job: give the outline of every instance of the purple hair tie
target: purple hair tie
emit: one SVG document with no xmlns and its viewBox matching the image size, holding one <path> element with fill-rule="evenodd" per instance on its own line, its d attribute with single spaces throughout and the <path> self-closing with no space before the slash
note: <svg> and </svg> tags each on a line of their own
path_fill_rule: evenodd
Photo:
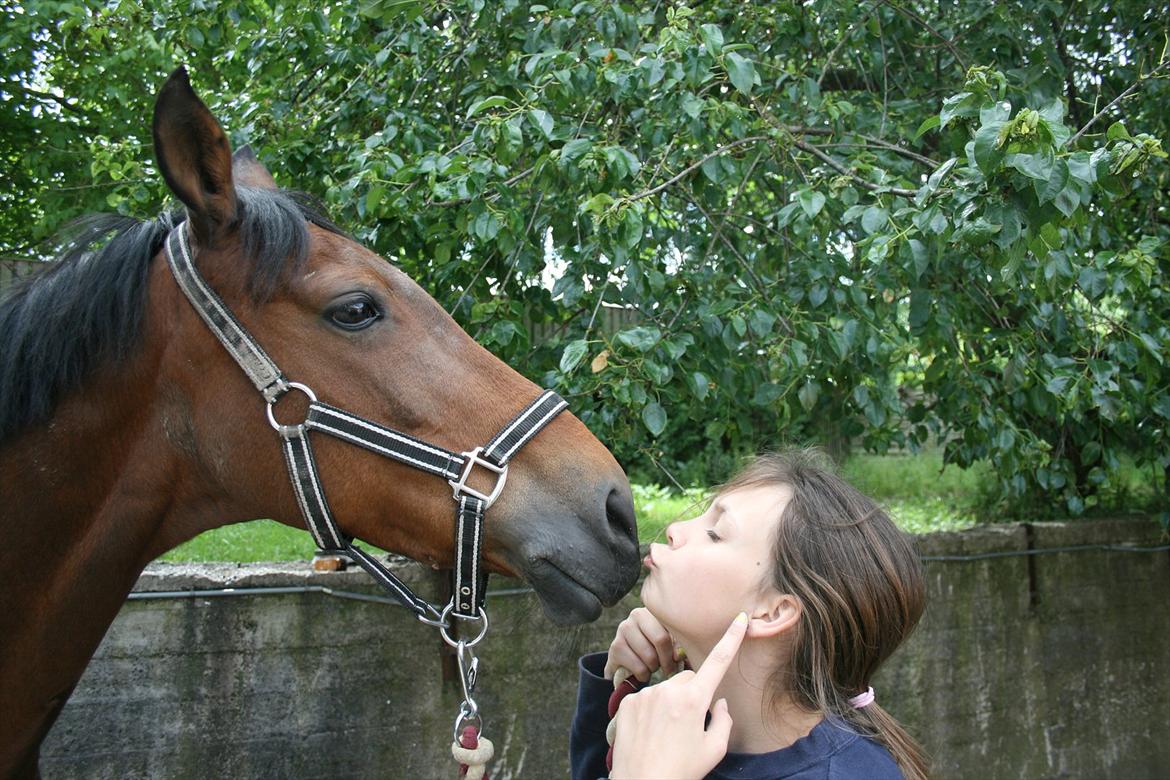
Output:
<svg viewBox="0 0 1170 780">
<path fill-rule="evenodd" d="M 875 698 L 873 687 L 868 687 L 866 691 L 858 695 L 852 697 L 848 699 L 848 704 L 854 708 L 860 709 L 865 707 L 874 702 Z"/>
</svg>

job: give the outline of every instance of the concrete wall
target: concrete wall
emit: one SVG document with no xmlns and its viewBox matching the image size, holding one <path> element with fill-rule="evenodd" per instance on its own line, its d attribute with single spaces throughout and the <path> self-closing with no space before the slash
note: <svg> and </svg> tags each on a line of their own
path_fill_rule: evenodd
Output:
<svg viewBox="0 0 1170 780">
<path fill-rule="evenodd" d="M 433 630 L 418 624 L 401 608 L 312 594 L 128 601 L 41 751 L 44 778 L 454 778 L 447 749 L 457 697 L 453 681 L 443 681 L 442 644 Z M 1170 552 L 1134 553 L 1097 549 L 953 561 L 938 557 L 1055 550 L 1084 545 L 1165 545 L 1157 524 L 1132 521 L 1003 526 L 921 537 L 931 601 L 921 628 L 874 681 L 879 698 L 932 753 L 939 778 L 1164 778 L 1170 759 Z M 487 604 L 493 624 L 482 651 L 479 703 L 497 750 L 493 779 L 566 777 L 567 731 L 575 695 L 578 654 L 607 646 L 615 624 L 638 602 L 632 595 L 593 625 L 563 630 L 546 621 L 534 596 L 498 578 Z M 374 593 L 361 571 L 318 574 L 303 566 L 158 566 L 150 567 L 137 586 L 139 591 L 307 584 Z M 401 571 L 426 592 L 434 580 L 417 565 L 404 564 Z"/>
</svg>

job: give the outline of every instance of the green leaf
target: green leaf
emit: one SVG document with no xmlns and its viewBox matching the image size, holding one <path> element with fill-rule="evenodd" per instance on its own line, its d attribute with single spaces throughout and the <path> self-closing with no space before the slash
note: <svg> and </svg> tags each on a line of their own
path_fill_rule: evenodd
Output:
<svg viewBox="0 0 1170 780">
<path fill-rule="evenodd" d="M 704 401 L 708 396 L 710 384 L 709 380 L 705 374 L 696 371 L 691 374 L 691 389 L 697 400 Z"/>
<path fill-rule="evenodd" d="M 1162 347 L 1157 340 L 1147 333 L 1143 332 L 1138 334 L 1139 341 L 1146 349 L 1150 354 L 1160 365 L 1164 365 L 1164 360 Z"/>
<path fill-rule="evenodd" d="M 1051 249 L 1057 249 L 1063 246 L 1063 237 L 1058 226 L 1050 221 L 1042 226 L 1040 231 L 1043 242 Z"/>
<path fill-rule="evenodd" d="M 1040 115 L 1051 124 L 1062 124 L 1066 114 L 1066 109 L 1065 104 L 1062 98 L 1058 97 L 1051 102 L 1039 110 Z"/>
<path fill-rule="evenodd" d="M 380 185 L 374 185 L 367 193 L 365 201 L 366 214 L 374 214 L 384 195 L 386 190 L 384 186 Z"/>
<path fill-rule="evenodd" d="M 638 326 L 618 332 L 616 337 L 617 341 L 638 351 L 645 353 L 654 347 L 661 338 L 661 332 L 657 327 Z"/>
<path fill-rule="evenodd" d="M 681 98 L 681 106 L 684 112 L 693 119 L 698 119 L 706 103 L 701 99 L 689 91 Z"/>
<path fill-rule="evenodd" d="M 489 211 L 484 211 L 478 215 L 472 224 L 472 234 L 484 241 L 489 241 L 497 236 L 501 228 L 501 224 L 495 215 Z"/>
<path fill-rule="evenodd" d="M 928 188 L 932 191 L 936 190 L 954 168 L 958 161 L 958 157 L 952 157 L 939 166 L 930 176 L 927 183 Z"/>
<path fill-rule="evenodd" d="M 554 127 L 554 123 L 553 119 L 549 113 L 540 109 L 531 109 L 528 114 L 529 118 L 536 127 L 541 130 L 546 139 L 551 139 Z"/>
<path fill-rule="evenodd" d="M 752 400 L 752 404 L 763 407 L 768 407 L 783 395 L 783 388 L 779 385 L 769 382 L 758 385 Z"/>
<path fill-rule="evenodd" d="M 559 368 L 562 373 L 568 374 L 577 366 L 585 355 L 588 347 L 587 341 L 582 339 L 569 342 L 566 346 L 562 354 L 559 364 Z"/>
<path fill-rule="evenodd" d="M 798 399 L 803 409 L 807 412 L 811 411 L 815 407 L 820 394 L 820 389 L 819 384 L 809 379 L 798 391 Z"/>
<path fill-rule="evenodd" d="M 673 371 L 670 367 L 657 362 L 651 358 L 647 358 L 643 361 L 642 368 L 646 375 L 649 376 L 654 384 L 660 386 L 667 384 L 673 376 Z"/>
<path fill-rule="evenodd" d="M 492 96 L 477 101 L 472 104 L 467 111 L 466 118 L 471 118 L 482 111 L 497 107 L 505 106 L 509 102 L 507 98 L 500 96 Z"/>
<path fill-rule="evenodd" d="M 1066 159 L 1069 175 L 1073 178 L 1086 184 L 1094 184 L 1096 180 L 1095 166 L 1088 152 L 1080 151 L 1068 156 Z"/>
<path fill-rule="evenodd" d="M 626 149 L 620 146 L 610 146 L 605 149 L 605 155 L 607 166 L 618 180 L 635 176 L 641 168 L 641 164 L 637 157 Z"/>
<path fill-rule="evenodd" d="M 667 414 L 663 407 L 656 401 L 647 404 L 642 410 L 642 421 L 653 436 L 657 438 L 664 430 L 667 423 Z"/>
<path fill-rule="evenodd" d="M 764 338 L 770 333 L 776 320 L 776 315 L 762 309 L 756 309 L 751 316 L 749 324 L 752 331 L 758 338 Z"/>
<path fill-rule="evenodd" d="M 855 403 L 859 408 L 863 408 L 867 406 L 869 402 L 869 391 L 867 386 L 858 383 L 854 388 L 852 392 L 852 396 Z"/>
<path fill-rule="evenodd" d="M 979 113 L 980 124 L 984 125 L 996 122 L 1006 122 L 1009 118 L 1011 114 L 1011 104 L 1006 101 L 998 101 L 990 105 L 980 108 Z"/>
<path fill-rule="evenodd" d="M 964 242 L 973 247 L 978 247 L 984 245 L 997 233 L 1001 230 L 1002 226 L 997 224 L 992 224 L 983 216 L 962 225 L 959 229 L 955 231 L 951 238 L 952 243 Z"/>
<path fill-rule="evenodd" d="M 862 226 L 867 234 L 873 234 L 883 229 L 888 221 L 889 214 L 885 209 L 875 206 L 871 206 L 865 210 L 862 216 Z"/>
<path fill-rule="evenodd" d="M 857 219 L 866 209 L 867 207 L 860 204 L 855 204 L 846 209 L 841 218 L 842 223 L 847 224 L 851 223 Z"/>
<path fill-rule="evenodd" d="M 1015 169 L 1029 178 L 1046 181 L 1052 176 L 1052 170 L 1055 164 L 1055 159 L 1050 149 L 1033 154 L 1011 154 L 1006 157 L 1005 164 Z"/>
<path fill-rule="evenodd" d="M 945 98 L 939 114 L 940 122 L 940 129 L 946 127 L 952 119 L 962 116 L 972 116 L 976 115 L 975 102 L 978 98 L 969 92 L 962 92 Z"/>
<path fill-rule="evenodd" d="M 1081 451 L 1081 460 L 1083 465 L 1093 465 L 1099 461 L 1102 453 L 1102 449 L 1101 444 L 1095 441 L 1090 441 L 1084 445 Z"/>
<path fill-rule="evenodd" d="M 1127 140 L 1132 139 L 1123 122 L 1117 121 L 1111 125 L 1108 129 L 1106 136 L 1109 141 Z"/>
<path fill-rule="evenodd" d="M 620 229 L 620 239 L 623 245 L 628 249 L 632 249 L 638 245 L 642 238 L 643 232 L 643 221 L 642 216 L 636 208 L 627 208 L 623 214 Z"/>
<path fill-rule="evenodd" d="M 603 192 L 592 196 L 579 206 L 579 213 L 583 213 L 587 212 L 599 216 L 603 214 L 614 202 L 613 197 L 607 193 Z"/>
<path fill-rule="evenodd" d="M 1068 165 L 1061 159 L 1056 159 L 1053 164 L 1051 173 L 1048 180 L 1042 182 L 1038 179 L 1032 180 L 1039 203 L 1043 204 L 1054 200 L 1065 187 L 1069 177 Z"/>
<path fill-rule="evenodd" d="M 998 165 L 1003 158 L 1003 153 L 1000 147 L 1000 135 L 1006 123 L 1002 121 L 995 121 L 982 126 L 976 134 L 974 141 L 974 157 L 977 165 L 985 176 L 990 174 Z"/>
<path fill-rule="evenodd" d="M 492 341 L 502 346 L 508 346 L 519 332 L 519 329 L 516 323 L 510 320 L 502 320 L 494 323 L 490 331 Z"/>
<path fill-rule="evenodd" d="M 916 279 L 921 277 L 924 272 L 928 269 L 930 261 L 929 254 L 926 245 L 921 241 L 917 239 L 911 239 L 907 242 L 911 252 L 916 274 Z"/>
<path fill-rule="evenodd" d="M 756 72 L 752 62 L 736 53 L 728 53 L 725 57 L 729 78 L 736 89 L 744 95 L 750 95 L 753 86 L 757 78 Z"/>
<path fill-rule="evenodd" d="M 913 140 L 918 140 L 923 134 L 932 129 L 939 126 L 941 121 L 939 115 L 935 114 L 930 116 L 921 123 L 917 129 L 913 137 Z"/>
<path fill-rule="evenodd" d="M 700 29 L 702 39 L 706 47 L 712 54 L 717 55 L 721 53 L 724 41 L 722 30 L 716 24 L 703 24 Z"/>
<path fill-rule="evenodd" d="M 800 192 L 798 196 L 798 201 L 801 207 L 810 219 L 814 218 L 822 209 L 826 200 L 825 196 L 819 192 L 805 189 Z"/>
<path fill-rule="evenodd" d="M 561 147 L 560 154 L 560 160 L 568 162 L 575 161 L 583 156 L 590 151 L 592 144 L 590 140 L 586 139 L 574 139 L 566 143 Z"/>
<path fill-rule="evenodd" d="M 921 289 L 916 289 L 911 292 L 909 315 L 909 324 L 912 330 L 916 331 L 922 328 L 930 318 L 932 306 L 932 297 L 929 290 Z"/>
</svg>

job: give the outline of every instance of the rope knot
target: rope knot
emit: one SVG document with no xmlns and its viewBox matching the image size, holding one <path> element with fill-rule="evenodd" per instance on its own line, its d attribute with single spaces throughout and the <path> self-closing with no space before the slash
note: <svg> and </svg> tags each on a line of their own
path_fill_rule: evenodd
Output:
<svg viewBox="0 0 1170 780">
<path fill-rule="evenodd" d="M 494 746 L 490 740 L 480 736 L 475 726 L 466 726 L 461 732 L 459 741 L 453 742 L 451 748 L 454 759 L 460 763 L 460 776 L 470 780 L 488 780 L 486 765 L 492 760 L 494 753 Z"/>
</svg>

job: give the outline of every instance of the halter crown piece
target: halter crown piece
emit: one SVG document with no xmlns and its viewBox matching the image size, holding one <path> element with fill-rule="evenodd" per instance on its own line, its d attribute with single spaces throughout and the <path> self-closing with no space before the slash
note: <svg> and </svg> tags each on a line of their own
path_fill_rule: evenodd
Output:
<svg viewBox="0 0 1170 780">
<path fill-rule="evenodd" d="M 348 556 L 366 570 L 395 600 L 413 612 L 419 621 L 438 627 L 445 641 L 456 650 L 464 699 L 455 723 L 455 743 L 466 742 L 468 728 L 478 736 L 483 724 L 472 695 L 476 682 L 478 662 L 472 649 L 485 635 L 488 625 L 484 604 L 487 573 L 480 567 L 484 515 L 505 487 L 509 460 L 567 406 L 567 402 L 550 389 L 541 393 L 487 444 L 458 454 L 319 401 L 313 390 L 286 377 L 196 269 L 188 232 L 189 220 L 173 228 L 165 242 L 167 260 L 178 285 L 214 335 L 243 370 L 266 401 L 268 421 L 280 435 L 290 478 L 307 527 L 321 551 Z M 320 483 L 308 431 L 322 432 L 449 481 L 455 503 L 455 562 L 451 600 L 441 611 L 420 597 L 370 554 L 352 544 L 354 538 L 341 530 L 334 519 Z M 276 422 L 273 406 L 292 389 L 304 393 L 310 402 L 305 420 L 294 426 Z M 448 617 L 483 621 L 478 636 L 467 642 L 450 637 Z M 496 481 L 490 493 L 479 492 L 466 484 L 477 466 L 494 475 Z"/>
</svg>

